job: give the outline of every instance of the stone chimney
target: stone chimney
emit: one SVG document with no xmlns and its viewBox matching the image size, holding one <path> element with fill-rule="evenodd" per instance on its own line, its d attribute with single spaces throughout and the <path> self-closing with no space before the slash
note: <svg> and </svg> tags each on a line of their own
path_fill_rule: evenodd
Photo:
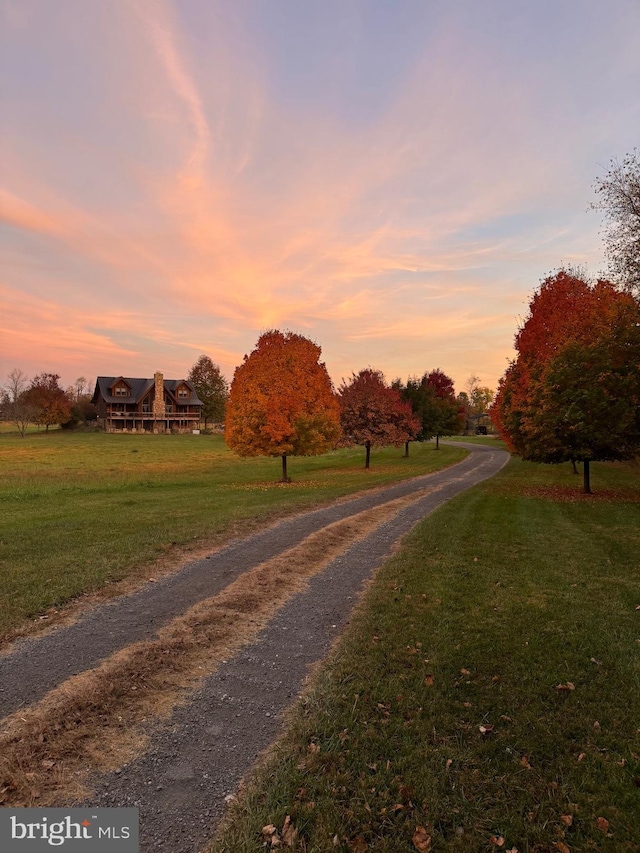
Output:
<svg viewBox="0 0 640 853">
<path fill-rule="evenodd" d="M 164 382 L 163 374 L 159 372 L 154 373 L 155 391 L 153 407 L 153 411 L 154 419 L 161 420 L 165 418 Z"/>
</svg>

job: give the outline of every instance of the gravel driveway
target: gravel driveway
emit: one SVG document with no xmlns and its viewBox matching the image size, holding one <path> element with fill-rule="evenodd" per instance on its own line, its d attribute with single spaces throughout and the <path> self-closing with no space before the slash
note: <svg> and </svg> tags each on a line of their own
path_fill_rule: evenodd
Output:
<svg viewBox="0 0 640 853">
<path fill-rule="evenodd" d="M 135 806 L 140 808 L 141 852 L 197 853 L 212 835 L 226 805 L 224 797 L 233 792 L 256 758 L 279 735 L 281 714 L 299 695 L 310 667 L 324 657 L 347 620 L 363 584 L 389 555 L 393 545 L 426 515 L 457 494 L 498 472 L 509 456 L 493 446 L 463 445 L 472 452 L 463 462 L 438 473 L 406 481 L 285 520 L 261 532 L 234 542 L 207 558 L 190 563 L 179 572 L 148 585 L 132 595 L 96 608 L 71 626 L 62 627 L 45 636 L 18 641 L 11 653 L 0 659 L 0 712 L 3 716 L 38 699 L 69 676 L 91 668 L 117 650 L 143 638 L 152 637 L 159 628 L 197 602 L 218 592 L 247 570 L 293 546 L 326 525 L 367 509 L 429 487 L 430 491 L 339 556 L 309 582 L 308 588 L 280 609 L 260 636 L 206 679 L 189 703 L 176 709 L 169 723 L 150 731 L 150 747 L 141 758 L 98 781 L 90 806 Z"/>
</svg>

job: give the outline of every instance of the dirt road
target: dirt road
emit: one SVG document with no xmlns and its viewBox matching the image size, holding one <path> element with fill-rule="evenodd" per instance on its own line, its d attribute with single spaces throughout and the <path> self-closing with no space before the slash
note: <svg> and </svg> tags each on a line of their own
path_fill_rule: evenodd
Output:
<svg viewBox="0 0 640 853">
<path fill-rule="evenodd" d="M 461 463 L 441 472 L 380 489 L 281 522 L 257 534 L 232 543 L 204 560 L 192 562 L 179 571 L 122 599 L 96 608 L 71 626 L 59 628 L 47 636 L 19 641 L 10 654 L 0 658 L 0 713 L 4 716 L 33 704 L 71 676 L 91 669 L 132 644 L 155 636 L 160 629 L 202 600 L 211 600 L 252 569 L 292 549 L 337 522 L 395 501 L 400 508 L 348 547 L 305 582 L 304 588 L 278 608 L 254 640 L 224 661 L 200 684 L 188 701 L 175 709 L 168 724 L 148 723 L 146 752 L 117 771 L 94 780 L 94 790 L 88 801 L 92 806 L 137 806 L 140 810 L 142 852 L 194 853 L 203 847 L 225 809 L 225 797 L 232 793 L 257 756 L 278 736 L 281 714 L 299 694 L 310 666 L 322 659 L 348 619 L 364 581 L 381 565 L 393 547 L 416 523 L 452 497 L 496 473 L 509 458 L 505 452 L 489 446 L 467 445 L 471 455 Z M 398 501 L 413 495 L 416 500 Z"/>
</svg>

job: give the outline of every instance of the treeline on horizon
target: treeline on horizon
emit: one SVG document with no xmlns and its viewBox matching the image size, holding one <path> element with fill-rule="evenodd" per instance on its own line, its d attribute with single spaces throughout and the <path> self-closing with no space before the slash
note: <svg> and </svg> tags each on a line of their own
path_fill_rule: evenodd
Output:
<svg viewBox="0 0 640 853">
<path fill-rule="evenodd" d="M 469 376 L 465 391 L 456 394 L 452 379 L 439 369 L 388 384 L 383 372 L 369 367 L 354 373 L 335 390 L 321 357 L 321 347 L 303 335 L 273 329 L 261 335 L 254 349 L 236 370 L 231 386 L 209 356 L 201 354 L 187 376 L 203 404 L 201 417 L 205 425 L 224 423 L 226 443 L 242 456 L 255 455 L 281 456 L 314 455 L 339 446 L 362 444 L 366 449 L 366 468 L 369 464 L 370 447 L 405 444 L 408 455 L 408 442 L 459 433 L 488 411 L 494 396 L 493 390 L 480 384 L 479 376 Z M 95 425 L 97 414 L 86 377 L 80 377 L 66 390 L 59 385 L 60 375 L 42 372 L 29 381 L 20 369 L 13 369 L 1 397 L 2 418 L 15 424 L 22 437 L 31 423 L 45 428 L 61 425 L 65 429 Z"/>
<path fill-rule="evenodd" d="M 273 329 L 260 336 L 255 348 L 236 369 L 230 387 L 211 358 L 202 354 L 187 376 L 202 401 L 204 421 L 224 422 L 226 443 L 241 456 L 263 455 L 283 457 L 283 480 L 287 480 L 286 456 L 319 454 L 342 444 L 364 444 L 368 468 L 371 447 L 405 443 L 437 437 L 462 432 L 473 418 L 486 412 L 513 454 L 534 462 L 584 464 L 584 492 L 590 492 L 589 462 L 632 459 L 640 454 L 640 158 L 637 150 L 620 160 L 613 159 L 606 175 L 593 184 L 599 199 L 591 206 L 605 214 L 605 244 L 611 278 L 593 281 L 581 267 L 563 267 L 545 278 L 532 296 L 528 314 L 515 336 L 516 358 L 510 362 L 495 395 L 474 375 L 467 381 L 467 391 L 456 394 L 452 380 L 439 369 L 388 383 L 381 371 L 368 367 L 354 374 L 335 391 L 316 343 L 300 335 Z M 66 391 L 60 387 L 58 374 L 42 373 L 30 380 L 15 368 L 0 398 L 4 418 L 13 422 L 23 436 L 28 424 L 73 426 L 96 418 L 84 376 Z"/>
</svg>

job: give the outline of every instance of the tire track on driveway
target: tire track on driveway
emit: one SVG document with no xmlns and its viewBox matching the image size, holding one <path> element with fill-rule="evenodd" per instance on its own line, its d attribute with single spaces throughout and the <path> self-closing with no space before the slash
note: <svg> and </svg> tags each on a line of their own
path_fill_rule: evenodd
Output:
<svg viewBox="0 0 640 853">
<path fill-rule="evenodd" d="M 230 543 L 206 558 L 190 562 L 179 571 L 146 585 L 134 593 L 97 606 L 70 625 L 60 627 L 42 636 L 18 640 L 9 653 L 0 657 L 0 718 L 40 699 L 66 679 L 92 668 L 115 652 L 135 642 L 154 637 L 158 630 L 193 605 L 223 590 L 244 572 L 280 554 L 329 524 L 395 499 L 429 488 L 434 491 L 416 506 L 422 507 L 410 526 L 445 500 L 496 472 L 509 456 L 502 450 L 476 445 L 463 445 L 472 452 L 466 459 L 456 465 L 436 473 L 410 479 L 286 519 L 258 533 Z M 389 546 L 410 527 L 388 529 Z"/>
<path fill-rule="evenodd" d="M 175 710 L 169 724 L 150 731 L 150 745 L 145 755 L 99 781 L 89 804 L 94 807 L 139 807 L 142 853 L 198 853 L 212 836 L 226 806 L 225 797 L 233 793 L 260 753 L 271 744 L 281 731 L 281 715 L 299 695 L 310 667 L 323 658 L 346 623 L 364 583 L 390 554 L 392 547 L 418 522 L 454 496 L 496 473 L 507 462 L 508 454 L 495 448 L 467 445 L 473 454 L 461 464 L 426 478 L 419 478 L 421 487 L 438 485 L 332 561 L 322 572 L 311 579 L 307 588 L 281 608 L 256 640 L 221 665 L 193 695 L 191 701 Z"/>
</svg>

